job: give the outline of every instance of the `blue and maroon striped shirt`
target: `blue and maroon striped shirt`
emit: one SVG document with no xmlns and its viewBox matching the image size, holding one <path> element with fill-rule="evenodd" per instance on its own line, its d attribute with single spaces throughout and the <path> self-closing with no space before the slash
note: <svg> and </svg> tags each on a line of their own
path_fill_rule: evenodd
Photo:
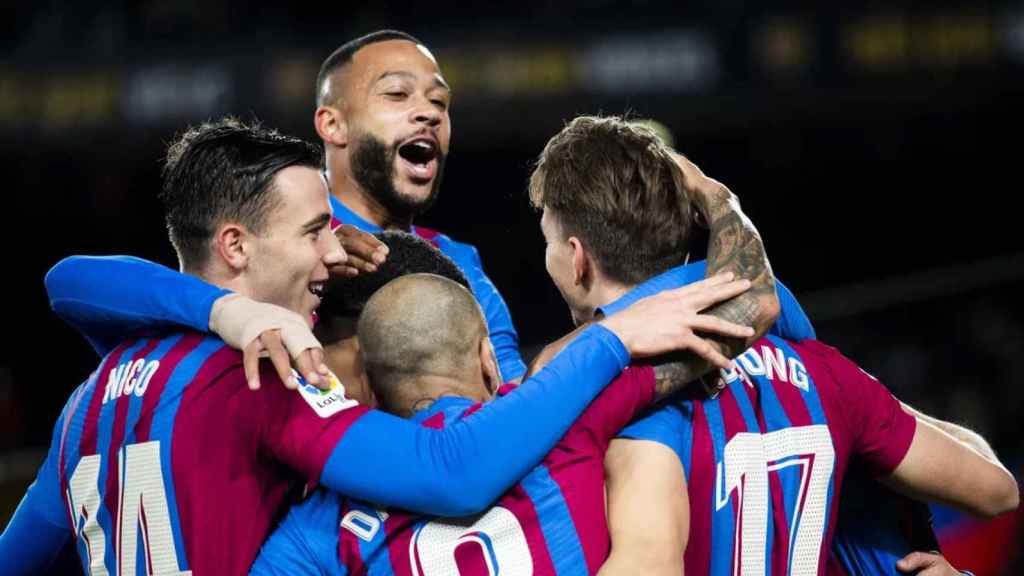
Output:
<svg viewBox="0 0 1024 576">
<path fill-rule="evenodd" d="M 711 397 L 681 398 L 624 429 L 620 436 L 661 442 L 676 451 L 685 469 L 690 509 L 690 532 L 684 562 L 688 572 L 718 576 L 749 574 L 805 576 L 823 574 L 836 521 L 842 480 L 853 457 L 875 475 L 890 473 L 907 453 L 917 422 L 882 385 L 834 349 L 811 339 L 797 344 L 771 336 L 760 340 L 736 359 L 736 369 L 723 375 L 728 385 Z"/>
<path fill-rule="evenodd" d="M 483 514 L 463 519 L 446 519 L 412 514 L 397 510 L 384 510 L 367 503 L 320 490 L 300 505 L 295 506 L 265 545 L 251 573 L 257 575 L 331 575 L 413 576 L 498 574 L 519 575 L 595 575 L 609 554 L 609 536 L 605 513 L 604 456 L 608 444 L 621 427 L 654 399 L 654 375 L 649 367 L 628 368 L 589 407 L 542 462 Z M 488 407 L 464 398 L 444 397 L 413 417 L 424 426 L 438 428 L 457 425 L 486 412 Z M 494 450 L 515 450 L 513 438 L 508 446 L 495 446 Z M 507 384 L 500 393 L 507 393 L 515 387 Z"/>
<path fill-rule="evenodd" d="M 55 468 L 67 515 L 87 574 L 177 573 L 191 571 L 197 574 L 238 574 L 247 570 L 290 492 L 320 478 L 321 470 L 341 436 L 367 409 L 340 395 L 288 391 L 268 373 L 268 385 L 256 394 L 247 388 L 239 353 L 215 338 L 192 333 L 167 337 L 129 341 L 114 349 L 90 378 L 72 396 L 63 415 Z M 335 404 L 321 409 L 310 403 L 328 399 Z"/>
</svg>

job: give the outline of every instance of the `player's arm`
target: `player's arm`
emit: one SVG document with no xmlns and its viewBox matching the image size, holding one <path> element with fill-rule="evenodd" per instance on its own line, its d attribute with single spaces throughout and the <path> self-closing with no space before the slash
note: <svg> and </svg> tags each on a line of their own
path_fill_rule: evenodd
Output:
<svg viewBox="0 0 1024 576">
<path fill-rule="evenodd" d="M 709 307 L 734 299 L 750 288 L 750 282 L 746 280 L 733 280 L 730 272 L 690 284 L 673 290 L 680 298 L 687 298 L 693 307 L 694 316 L 689 319 L 690 324 L 704 336 L 715 335 L 724 337 L 743 338 L 752 334 L 754 329 L 726 321 L 705 312 Z M 709 370 L 714 367 L 725 369 L 730 367 L 729 359 L 722 355 L 715 346 L 703 339 L 695 339 L 689 352 L 663 356 L 655 365 L 656 383 L 656 395 L 660 399 L 682 390 L 692 379 L 694 370 L 704 366 Z M 583 325 L 543 349 L 532 362 L 528 374 L 534 374 L 548 363 L 588 325 Z M 627 422 L 623 422 L 613 430 L 619 429 Z"/>
<path fill-rule="evenodd" d="M 988 460 L 978 452 L 923 419 L 919 419 L 904 410 L 901 404 L 881 383 L 834 350 L 828 349 L 828 361 L 817 365 L 830 371 L 842 394 L 843 409 L 839 415 L 854 438 L 853 450 L 869 468 L 890 488 L 914 498 L 940 502 L 977 516 L 992 517 L 1016 508 L 1019 503 L 1019 488 L 1013 476 L 997 463 Z"/>
<path fill-rule="evenodd" d="M 214 302 L 231 293 L 215 287 L 199 279 L 146 260 L 129 256 L 71 256 L 60 261 L 46 274 L 45 283 L 51 306 L 56 314 L 81 332 L 99 354 L 104 355 L 128 337 L 140 335 L 148 330 L 163 328 L 186 328 L 206 333 Z"/>
<path fill-rule="evenodd" d="M 758 231 L 742 211 L 737 197 L 723 184 L 707 176 L 694 164 L 682 155 L 676 155 L 675 159 L 682 173 L 688 195 L 703 215 L 709 228 L 709 244 L 707 254 L 707 276 L 731 271 L 736 278 L 751 280 L 751 289 L 739 297 L 721 304 L 709 311 L 711 315 L 742 325 L 755 327 L 755 334 L 747 338 L 728 338 L 712 337 L 711 341 L 724 356 L 735 357 L 766 333 L 779 316 L 780 304 L 775 285 L 775 280 Z"/>
<path fill-rule="evenodd" d="M 284 461 L 330 489 L 364 500 L 437 515 L 464 516 L 481 510 L 535 467 L 603 388 L 629 363 L 630 356 L 643 357 L 702 345 L 692 329 L 693 309 L 689 299 L 675 290 L 642 300 L 625 311 L 586 329 L 543 370 L 509 394 L 494 401 L 487 410 L 437 431 L 394 416 L 357 407 L 341 412 L 359 416 L 340 423 L 344 427 L 341 434 L 316 417 L 296 417 L 263 434 L 262 440 Z M 285 414 L 278 406 L 266 414 Z"/>
<path fill-rule="evenodd" d="M 611 444 L 605 456 L 608 521 L 612 544 L 610 555 L 598 573 L 603 576 L 634 574 L 676 575 L 681 574 L 689 527 L 689 507 L 685 478 L 680 460 L 674 451 L 661 443 L 646 440 L 616 439 Z"/>
<path fill-rule="evenodd" d="M 501 294 L 485 272 L 477 250 L 471 246 L 460 244 L 458 253 L 449 253 L 462 269 L 482 310 L 488 327 L 489 337 L 494 348 L 502 378 L 505 382 L 513 381 L 518 382 L 523 378 L 527 370 L 519 349 L 517 332 L 512 321 L 511 314 Z"/>
<path fill-rule="evenodd" d="M 0 536 L 0 554 L 4 567 L 4 574 L 15 575 L 32 575 L 45 573 L 71 538 L 72 534 L 59 485 L 59 450 L 61 434 L 67 411 L 66 406 L 64 413 L 57 419 L 48 453 L 33 483 L 28 489 L 10 521 Z"/>
<path fill-rule="evenodd" d="M 1019 504 L 1019 487 L 1013 476 L 997 462 L 991 461 L 967 445 L 925 420 L 918 419 L 912 443 L 905 457 L 890 475 L 882 479 L 883 483 L 912 497 L 940 502 L 979 517 L 990 518 L 1015 509 Z"/>
<path fill-rule="evenodd" d="M 1003 465 L 986 439 L 979 434 L 965 427 L 927 415 L 907 404 L 901 402 L 901 407 L 920 421 L 924 421 L 936 427 L 977 452 L 991 462 L 1005 469 Z"/>
</svg>

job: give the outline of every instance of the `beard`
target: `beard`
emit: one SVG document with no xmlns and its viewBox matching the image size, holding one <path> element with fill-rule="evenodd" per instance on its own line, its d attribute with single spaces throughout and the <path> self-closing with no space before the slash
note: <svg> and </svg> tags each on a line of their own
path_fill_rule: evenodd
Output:
<svg viewBox="0 0 1024 576">
<path fill-rule="evenodd" d="M 417 216 L 428 210 L 436 201 L 443 172 L 446 156 L 439 153 L 437 157 L 437 169 L 429 193 L 425 198 L 419 199 L 400 193 L 394 184 L 397 179 L 395 167 L 398 145 L 386 146 L 384 142 L 372 135 L 366 134 L 358 138 L 351 157 L 351 167 L 354 179 L 371 197 L 382 205 L 394 219 L 400 220 Z"/>
</svg>

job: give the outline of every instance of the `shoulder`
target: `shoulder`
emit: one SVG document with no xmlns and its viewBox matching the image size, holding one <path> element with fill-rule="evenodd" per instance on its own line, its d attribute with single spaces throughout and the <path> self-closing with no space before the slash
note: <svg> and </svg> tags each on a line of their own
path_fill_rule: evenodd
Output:
<svg viewBox="0 0 1024 576">
<path fill-rule="evenodd" d="M 454 240 L 449 236 L 436 230 L 416 225 L 413 229 L 416 235 L 433 244 L 445 254 L 457 261 L 461 258 L 479 258 L 479 254 L 477 248 L 470 244 Z"/>
</svg>

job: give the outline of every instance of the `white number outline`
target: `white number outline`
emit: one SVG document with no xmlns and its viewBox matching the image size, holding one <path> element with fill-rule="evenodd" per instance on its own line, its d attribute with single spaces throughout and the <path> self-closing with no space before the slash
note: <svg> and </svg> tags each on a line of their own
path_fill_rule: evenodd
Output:
<svg viewBox="0 0 1024 576">
<path fill-rule="evenodd" d="M 816 576 L 826 520 L 829 512 L 826 508 L 835 460 L 835 453 L 829 430 L 824 424 L 789 428 L 762 434 L 744 432 L 736 434 L 726 445 L 722 459 L 716 466 L 716 511 L 728 505 L 732 491 L 737 490 L 739 505 L 735 524 L 742 527 L 734 544 L 733 557 L 734 574 L 761 576 L 766 573 L 765 563 L 768 523 L 769 474 L 791 466 L 800 466 L 801 480 L 789 532 L 789 575 L 794 576 Z"/>
<path fill-rule="evenodd" d="M 125 445 L 118 453 L 119 491 L 118 495 L 119 509 L 115 524 L 115 550 L 118 574 L 136 574 L 136 543 L 141 525 L 147 574 L 152 565 L 152 576 L 190 576 L 192 571 L 180 571 L 160 460 L 160 440 Z M 107 576 L 105 557 L 107 536 L 97 518 L 100 507 L 104 505 L 99 492 L 99 473 L 103 455 L 96 454 L 83 457 L 79 460 L 68 484 L 67 499 L 76 537 L 84 540 L 89 554 L 88 569 L 90 576 Z M 80 532 L 77 528 L 83 519 L 85 524 Z"/>
<path fill-rule="evenodd" d="M 455 560 L 455 551 L 462 544 L 473 542 L 485 550 L 484 557 L 489 575 L 516 576 L 530 576 L 533 572 L 533 561 L 523 528 L 514 514 L 505 507 L 495 506 L 469 524 L 450 519 L 431 521 L 417 528 L 409 543 L 409 557 L 412 574 L 416 576 L 429 576 L 458 574 L 458 566 Z"/>
</svg>

